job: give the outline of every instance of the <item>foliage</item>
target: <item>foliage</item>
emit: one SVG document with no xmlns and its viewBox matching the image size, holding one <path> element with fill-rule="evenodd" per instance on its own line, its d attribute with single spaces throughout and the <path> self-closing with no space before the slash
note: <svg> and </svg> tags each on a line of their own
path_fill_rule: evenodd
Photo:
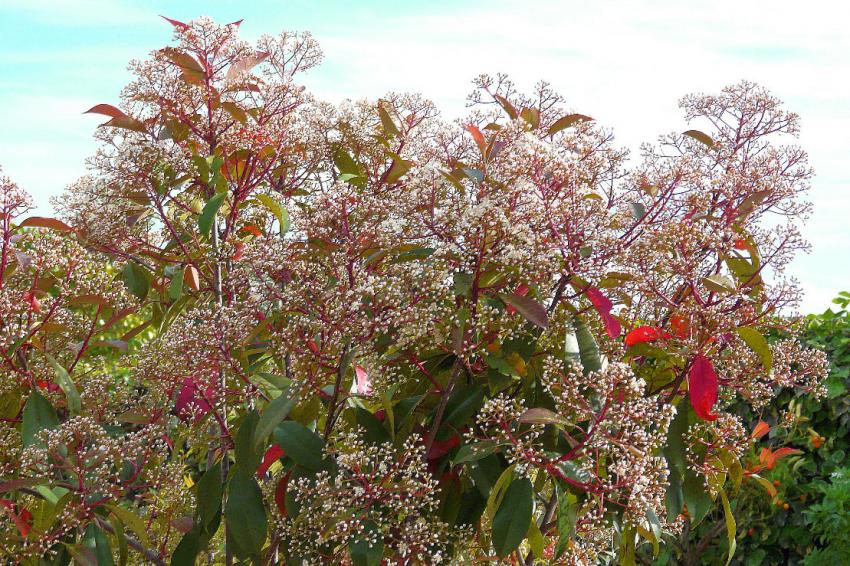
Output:
<svg viewBox="0 0 850 566">
<path fill-rule="evenodd" d="M 719 499 L 732 557 L 736 527 L 729 500 L 745 476 L 741 457 L 756 438 L 729 408 L 737 400 L 762 409 L 780 386 L 821 394 L 826 361 L 821 353 L 801 348 L 791 323 L 776 316 L 800 298 L 781 270 L 805 244 L 797 231 L 811 172 L 802 149 L 782 143 L 797 134 L 798 118 L 757 85 L 745 83 L 681 100 L 686 119 L 705 128 L 661 137 L 631 169 L 609 133 L 586 115 L 570 112 L 546 84 L 523 96 L 505 77 L 478 77 L 466 119 L 448 124 L 419 96 L 391 94 L 381 101 L 331 105 L 315 100 L 295 81 L 322 57 L 309 33 L 261 37 L 254 48 L 238 38 L 239 21 L 221 26 L 202 18 L 189 24 L 172 20 L 176 43 L 130 65 L 135 78 L 123 91 L 120 107 L 100 103 L 88 111 L 105 116 L 91 170 L 55 203 L 62 219 L 25 217 L 30 203 L 12 182 L 4 178 L 0 278 L 2 426 L 3 551 L 28 564 L 98 563 L 411 564 L 496 561 L 516 563 L 634 563 L 639 550 L 659 554 L 661 537 L 694 527 Z M 788 336 L 768 345 L 764 332 L 777 326 Z M 778 447 L 764 454 L 769 465 L 789 452 Z"/>
<path fill-rule="evenodd" d="M 802 453 L 778 461 L 774 468 L 764 473 L 768 484 L 745 481 L 736 503 L 739 531 L 739 553 L 746 566 L 825 563 L 828 559 L 837 564 L 848 553 L 846 531 L 846 505 L 850 493 L 846 476 L 846 455 L 850 450 L 850 403 L 846 394 L 850 381 L 850 293 L 843 292 L 833 301 L 838 307 L 837 311 L 830 309 L 821 314 L 807 316 L 803 323 L 802 339 L 808 344 L 823 350 L 830 360 L 829 375 L 825 382 L 828 394 L 820 400 L 791 391 L 782 391 L 775 402 L 760 411 L 760 418 L 771 424 L 770 438 L 798 448 Z M 692 545 L 706 539 L 701 564 L 715 564 L 724 551 L 720 540 L 710 540 L 712 520 L 692 535 Z M 759 420 L 743 407 L 738 408 L 750 421 Z M 758 452 L 752 452 L 749 457 L 752 462 L 758 462 Z M 711 516 L 714 521 L 720 520 L 716 510 Z"/>
</svg>

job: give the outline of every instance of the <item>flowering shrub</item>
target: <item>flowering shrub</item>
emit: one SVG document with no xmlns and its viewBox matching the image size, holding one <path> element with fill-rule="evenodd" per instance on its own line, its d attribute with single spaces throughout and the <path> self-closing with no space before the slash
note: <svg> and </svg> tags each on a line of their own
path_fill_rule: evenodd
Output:
<svg viewBox="0 0 850 566">
<path fill-rule="evenodd" d="M 809 207 L 802 199 L 811 175 L 804 151 L 782 140 L 797 133 L 798 118 L 762 89 L 748 82 L 681 101 L 686 117 L 704 128 L 663 137 L 632 167 L 610 133 L 587 116 L 566 111 L 563 99 L 544 84 L 524 96 L 505 77 L 478 77 L 466 120 L 447 124 L 431 103 L 415 95 L 391 94 L 376 103 L 350 101 L 337 107 L 316 101 L 296 81 L 322 59 L 310 34 L 263 36 L 254 47 L 238 38 L 239 22 L 221 26 L 202 19 L 173 25 L 176 44 L 131 65 L 135 78 L 124 90 L 120 107 L 100 103 L 88 111 L 106 116 L 91 172 L 54 203 L 62 220 L 25 217 L 27 201 L 13 184 L 3 181 L 2 267 L 3 479 L 6 551 L 22 561 L 89 562 L 312 564 L 426 564 L 491 561 L 589 564 L 616 558 L 628 565 L 643 544 L 658 552 L 662 536 L 704 516 L 715 497 L 727 502 L 744 475 L 740 457 L 754 438 L 727 406 L 736 400 L 764 407 L 778 384 L 820 394 L 826 365 L 822 353 L 803 349 L 793 337 L 768 346 L 763 331 L 788 322 L 777 315 L 795 307 L 800 293 L 782 269 L 805 244 L 796 228 Z"/>
<path fill-rule="evenodd" d="M 755 422 L 763 418 L 761 429 L 765 434 L 752 452 L 744 458 L 746 468 L 761 468 L 752 482 L 746 479 L 734 504 L 738 528 L 738 553 L 747 566 L 798 564 L 841 563 L 840 558 L 847 556 L 846 509 L 850 496 L 847 479 L 846 454 L 850 447 L 850 405 L 846 392 L 850 370 L 850 293 L 842 292 L 833 302 L 838 306 L 817 315 L 808 315 L 802 323 L 800 338 L 804 344 L 822 349 L 830 359 L 829 377 L 823 382 L 828 392 L 819 400 L 790 389 L 781 391 L 771 405 L 759 411 L 757 417 L 744 403 L 733 408 L 748 421 Z M 701 526 L 676 543 L 683 555 L 691 557 L 691 563 L 715 564 L 726 554 L 725 544 L 714 527 L 722 528 L 723 510 L 713 509 Z M 781 333 L 775 333 L 770 340 L 781 339 Z M 782 446 L 771 450 L 767 445 Z"/>
</svg>

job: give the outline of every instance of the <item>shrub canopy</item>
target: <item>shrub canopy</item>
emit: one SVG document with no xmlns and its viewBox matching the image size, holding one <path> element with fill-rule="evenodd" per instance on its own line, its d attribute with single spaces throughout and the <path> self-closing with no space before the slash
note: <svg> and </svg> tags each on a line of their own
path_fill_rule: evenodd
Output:
<svg viewBox="0 0 850 566">
<path fill-rule="evenodd" d="M 761 88 L 746 81 L 718 93 L 682 98 L 684 117 L 701 128 L 663 136 L 631 163 L 608 129 L 574 111 L 545 83 L 526 96 L 504 77 L 478 77 L 466 119 L 449 124 L 420 96 L 391 93 L 377 102 L 322 103 L 298 85 L 299 76 L 321 60 L 320 49 L 310 35 L 287 32 L 249 44 L 238 37 L 239 23 L 173 22 L 175 43 L 130 66 L 134 76 L 117 105 L 98 104 L 88 111 L 106 116 L 90 171 L 54 203 L 61 220 L 26 216 L 30 203 L 11 181 L 3 179 L 0 277 L 3 501 L 9 520 L 2 525 L 5 551 L 28 563 L 98 562 L 308 564 L 433 564 L 461 560 L 592 564 L 615 557 L 628 565 L 642 544 L 657 549 L 663 535 L 700 520 L 717 497 L 734 527 L 728 501 L 745 474 L 739 458 L 758 436 L 726 408 L 735 400 L 762 408 L 782 386 L 820 393 L 825 357 L 801 347 L 782 313 L 794 308 L 800 293 L 782 269 L 805 244 L 798 232 L 811 173 L 803 150 L 785 143 L 797 133 L 799 119 Z M 784 327 L 791 337 L 768 346 L 764 331 Z"/>
</svg>

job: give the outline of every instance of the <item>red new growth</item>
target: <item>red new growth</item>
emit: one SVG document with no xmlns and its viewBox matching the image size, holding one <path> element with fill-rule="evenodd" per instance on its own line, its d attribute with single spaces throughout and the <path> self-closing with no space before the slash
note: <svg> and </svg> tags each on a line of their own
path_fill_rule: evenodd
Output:
<svg viewBox="0 0 850 566">
<path fill-rule="evenodd" d="M 593 287 L 589 287 L 584 291 L 602 319 L 607 335 L 612 339 L 618 337 L 621 332 L 621 327 L 620 323 L 611 313 L 613 306 L 612 301 L 604 295 L 599 289 Z"/>
<path fill-rule="evenodd" d="M 640 326 L 629 332 L 626 336 L 624 342 L 627 347 L 633 346 L 640 343 L 653 342 L 661 338 L 669 338 L 670 334 L 658 327 L 652 326 Z"/>
<path fill-rule="evenodd" d="M 675 314 L 670 317 L 670 325 L 677 338 L 684 339 L 688 338 L 690 334 L 690 321 L 684 316 L 679 314 Z"/>
<path fill-rule="evenodd" d="M 761 450 L 759 459 L 762 466 L 769 470 L 773 468 L 778 460 L 786 456 L 798 454 L 803 454 L 800 450 L 787 447 L 782 447 L 774 451 L 766 447 Z"/>
<path fill-rule="evenodd" d="M 262 479 L 263 477 L 274 462 L 284 456 L 284 451 L 279 444 L 275 443 L 267 450 L 261 463 L 257 470 L 257 477 Z"/>
<path fill-rule="evenodd" d="M 688 378 L 688 385 L 690 402 L 695 412 L 701 419 L 711 421 L 716 419 L 717 415 L 710 412 L 718 397 L 718 378 L 711 363 L 705 356 L 698 354 L 693 360 Z"/>
</svg>

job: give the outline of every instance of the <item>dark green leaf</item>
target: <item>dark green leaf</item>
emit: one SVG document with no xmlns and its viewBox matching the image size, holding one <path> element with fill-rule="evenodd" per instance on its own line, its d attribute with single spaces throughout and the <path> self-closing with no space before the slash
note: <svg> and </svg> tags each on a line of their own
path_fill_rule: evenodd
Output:
<svg viewBox="0 0 850 566">
<path fill-rule="evenodd" d="M 556 486 L 557 494 L 557 521 L 558 539 L 555 556 L 560 557 L 566 549 L 570 541 L 575 534 L 578 506 L 577 504 L 578 500 L 576 496 L 564 488 L 559 482 Z"/>
<path fill-rule="evenodd" d="M 254 443 L 255 449 L 259 451 L 265 444 L 266 439 L 273 431 L 276 426 L 287 417 L 289 413 L 294 406 L 296 400 L 290 397 L 288 390 L 284 390 L 281 394 L 270 402 L 264 410 L 256 426 L 254 437 Z"/>
<path fill-rule="evenodd" d="M 70 377 L 66 369 L 59 364 L 50 354 L 46 354 L 46 357 L 56 373 L 56 382 L 65 394 L 68 409 L 72 416 L 80 413 L 81 409 L 81 401 L 79 393 L 75 384 Z"/>
<path fill-rule="evenodd" d="M 295 421 L 284 421 L 277 426 L 274 432 L 275 440 L 290 458 L 303 467 L 313 471 L 319 471 L 322 467 L 324 442 L 321 437 L 301 424 Z"/>
<path fill-rule="evenodd" d="M 223 492 L 221 462 L 218 462 L 204 473 L 198 481 L 196 485 L 197 502 L 196 513 L 196 520 L 201 530 L 208 530 L 220 512 Z"/>
<path fill-rule="evenodd" d="M 383 540 L 376 524 L 371 519 L 364 522 L 363 533 L 352 539 L 349 545 L 349 550 L 354 566 L 380 566 L 383 555 Z"/>
<path fill-rule="evenodd" d="M 237 469 L 228 484 L 228 495 L 225 507 L 225 519 L 234 549 L 234 553 L 239 559 L 259 556 L 266 539 L 267 529 L 267 520 L 261 491 L 254 477 Z"/>
<path fill-rule="evenodd" d="M 200 545 L 199 536 L 194 529 L 184 535 L 175 549 L 171 557 L 170 566 L 195 566 L 197 556 L 200 550 Z"/>
<path fill-rule="evenodd" d="M 83 540 L 83 546 L 93 551 L 96 560 L 97 566 L 115 566 L 109 541 L 103 531 L 96 525 L 92 523 L 87 526 Z"/>
<path fill-rule="evenodd" d="M 443 418 L 443 423 L 458 428 L 465 424 L 480 408 L 484 401 L 484 391 L 480 386 L 465 386 L 456 388 L 447 402 Z"/>
<path fill-rule="evenodd" d="M 492 542 L 498 556 L 504 558 L 517 548 L 525 537 L 532 517 L 533 503 L 533 490 L 531 482 L 525 477 L 514 481 L 509 485 L 501 502 L 493 518 L 492 527 Z"/>
<path fill-rule="evenodd" d="M 56 428 L 59 424 L 59 419 L 52 405 L 40 394 L 34 389 L 27 401 L 23 412 L 21 432 L 24 447 L 29 446 L 36 442 L 36 434 L 42 430 Z"/>
<path fill-rule="evenodd" d="M 150 285 L 150 275 L 146 269 L 132 261 L 128 261 L 124 266 L 122 270 L 122 279 L 130 292 L 140 300 L 144 300 L 149 291 Z"/>
<path fill-rule="evenodd" d="M 259 417 L 257 412 L 254 410 L 247 414 L 240 425 L 235 438 L 235 447 L 236 467 L 247 475 L 251 475 L 255 473 L 262 459 L 262 453 L 255 445 L 255 432 Z"/>
<path fill-rule="evenodd" d="M 573 319 L 576 341 L 579 351 L 579 357 L 585 376 L 593 371 L 599 371 L 602 367 L 602 361 L 599 349 L 596 341 L 587 326 L 581 318 L 576 315 Z"/>
</svg>

